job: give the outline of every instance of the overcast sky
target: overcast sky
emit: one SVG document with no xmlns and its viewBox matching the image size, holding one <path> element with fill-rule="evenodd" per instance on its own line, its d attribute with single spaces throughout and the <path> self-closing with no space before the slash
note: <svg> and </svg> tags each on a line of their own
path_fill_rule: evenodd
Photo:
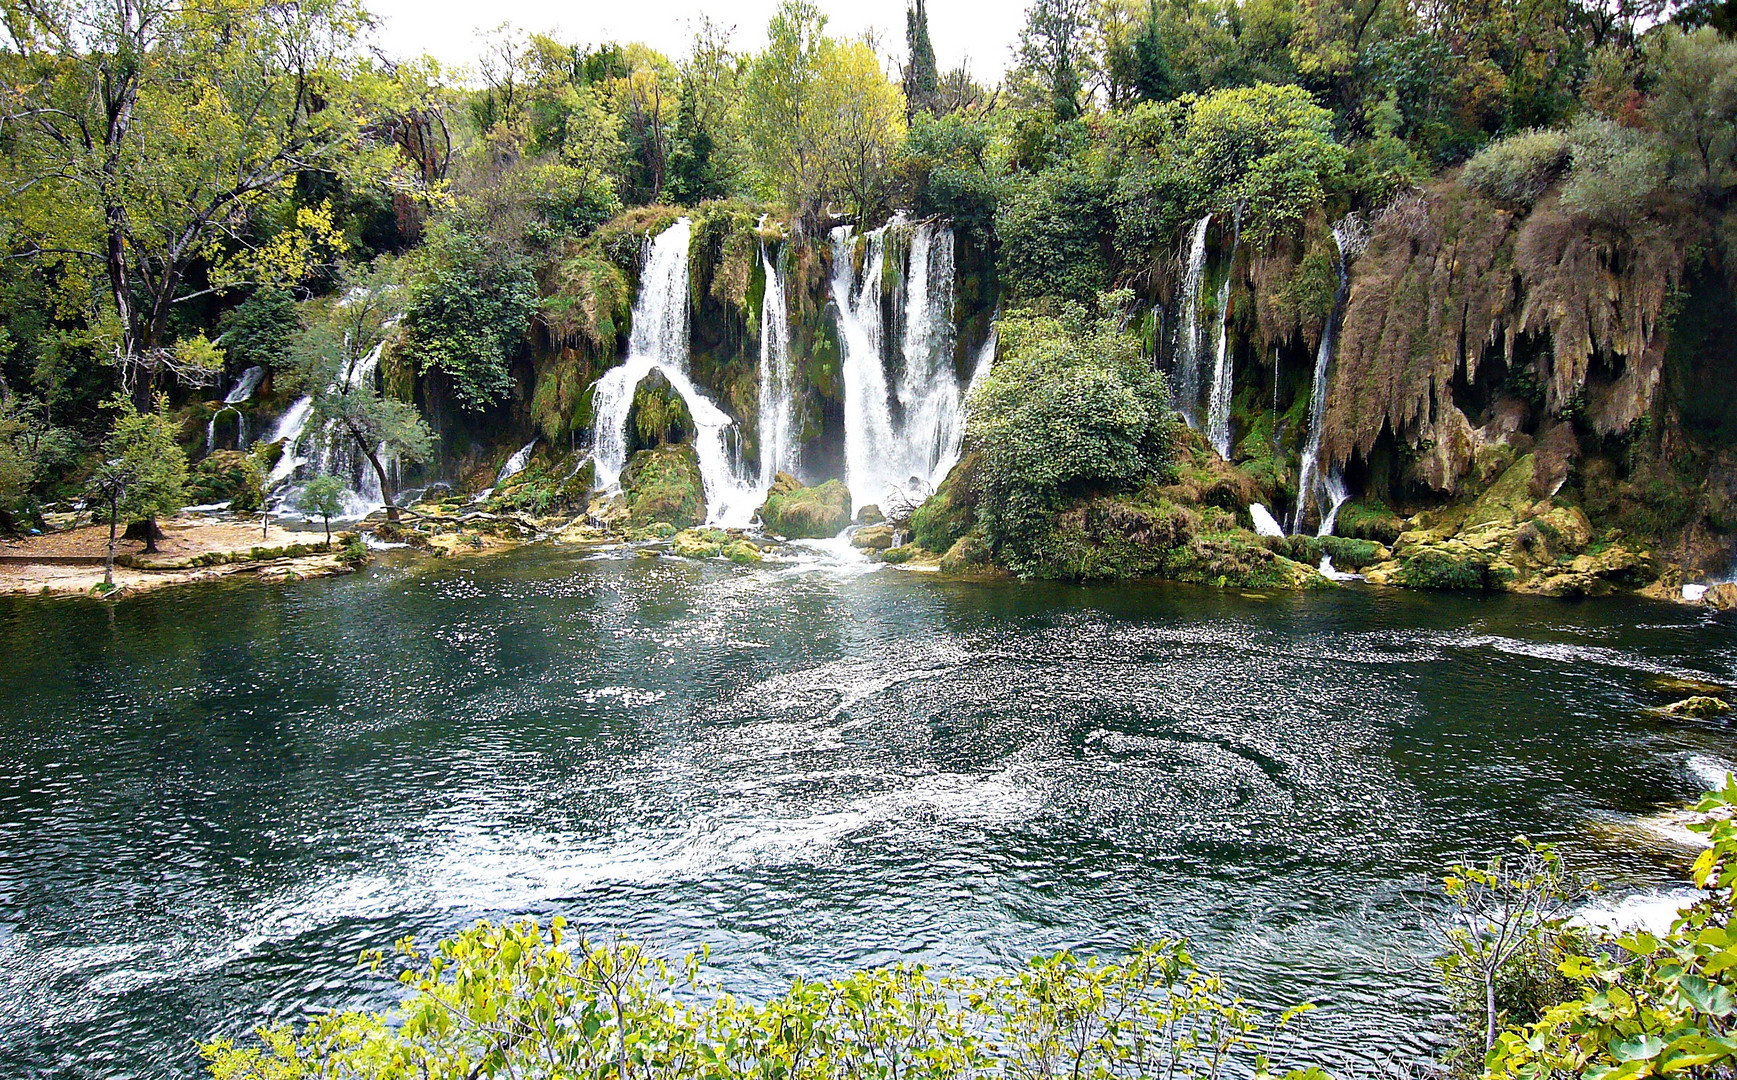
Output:
<svg viewBox="0 0 1737 1080">
<path fill-rule="evenodd" d="M 702 13 L 723 26 L 735 26 L 732 44 L 739 51 L 752 51 L 764 45 L 765 28 L 778 0 L 482 0 L 370 0 L 368 7 L 383 21 L 377 40 L 389 55 L 400 57 L 429 53 L 447 65 L 471 64 L 477 53 L 478 35 L 506 22 L 526 31 L 555 32 L 564 39 L 589 44 L 610 40 L 643 42 L 675 59 L 687 53 L 694 25 Z M 1023 22 L 1024 0 L 927 0 L 932 40 L 943 71 L 965 62 L 981 82 L 997 83 L 1008 66 L 1010 49 Z M 882 54 L 904 55 L 905 0 L 818 0 L 818 5 L 828 16 L 829 33 L 853 37 L 871 29 L 878 32 Z"/>
</svg>

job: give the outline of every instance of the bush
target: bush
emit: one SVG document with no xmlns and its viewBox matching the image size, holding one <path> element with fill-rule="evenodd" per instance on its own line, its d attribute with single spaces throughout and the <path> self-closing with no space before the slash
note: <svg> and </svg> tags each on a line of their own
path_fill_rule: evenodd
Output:
<svg viewBox="0 0 1737 1080">
<path fill-rule="evenodd" d="M 1165 469 L 1172 457 L 1175 434 L 1164 379 L 1141 357 L 1138 339 L 1119 328 L 1114 299 L 1107 298 L 1105 317 L 1090 322 L 1078 308 L 1066 307 L 1059 316 L 1023 311 L 1002 319 L 999 361 L 973 398 L 966 447 L 977 456 L 972 482 L 977 494 L 976 515 L 990 547 L 1008 567 L 1022 574 L 1039 570 L 1035 545 L 1050 531 L 1053 514 L 1069 498 L 1131 489 Z"/>
<path fill-rule="evenodd" d="M 939 489 L 914 512 L 910 521 L 915 543 L 931 552 L 945 552 L 973 526 L 974 517 L 969 477 L 975 463 L 975 456 L 964 459 L 944 480 Z"/>
<path fill-rule="evenodd" d="M 1570 141 L 1566 131 L 1531 129 L 1497 140 L 1483 149 L 1466 164 L 1460 178 L 1463 185 L 1485 196 L 1507 202 L 1531 205 L 1566 171 L 1570 162 Z"/>
<path fill-rule="evenodd" d="M 1568 132 L 1573 164 L 1562 190 L 1562 206 L 1606 223 L 1622 225 L 1641 213 L 1665 181 L 1664 156 L 1648 134 L 1603 118 L 1585 117 L 1575 123 Z"/>
<path fill-rule="evenodd" d="M 886 1062 L 907 1063 L 911 1076 L 935 1079 L 1020 1075 L 1101 1077 L 1130 1076 L 1273 1075 L 1277 1032 L 1308 1007 L 1293 1008 L 1272 1021 L 1227 993 L 1220 979 L 1199 969 L 1184 944 L 1170 939 L 1136 946 L 1121 958 L 1085 960 L 1068 952 L 1034 958 L 1007 975 L 935 976 L 923 965 L 904 963 L 814 982 L 797 980 L 787 992 L 759 1006 L 700 984 L 697 957 L 684 966 L 666 964 L 634 944 L 572 936 L 558 916 L 545 928 L 530 920 L 497 926 L 483 921 L 425 953 L 407 939 L 397 946 L 405 997 L 389 1013 L 330 1012 L 311 1021 L 300 1034 L 287 1025 L 260 1030 L 256 1047 L 219 1039 L 201 1048 L 214 1076 L 227 1080 L 265 1080 L 293 1076 L 367 1076 L 398 1075 L 457 1080 L 462 1077 L 537 1076 L 678 1078 L 779 1077 L 832 1080 L 893 1075 Z M 1315 1069 L 1287 1074 L 1284 1080 L 1317 1080 L 1325 1075 Z M 369 959 L 377 971 L 386 959 L 377 951 Z"/>
<path fill-rule="evenodd" d="M 509 360 L 521 349 L 537 304 L 538 290 L 527 261 L 521 256 L 494 248 L 483 239 L 448 223 L 432 227 L 425 244 L 416 254 L 407 287 L 405 322 L 408 332 L 407 355 L 424 372 L 436 368 L 451 376 L 455 396 L 463 408 L 478 412 L 503 399 L 512 389 Z"/>
<path fill-rule="evenodd" d="M 951 574 L 992 565 L 992 555 L 989 547 L 980 532 L 973 531 L 959 538 L 941 558 L 939 567 L 942 572 Z"/>
</svg>

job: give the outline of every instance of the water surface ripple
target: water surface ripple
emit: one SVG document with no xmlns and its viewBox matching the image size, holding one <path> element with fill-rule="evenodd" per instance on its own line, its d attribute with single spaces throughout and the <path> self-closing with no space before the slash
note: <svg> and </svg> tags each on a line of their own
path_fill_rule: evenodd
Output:
<svg viewBox="0 0 1737 1080">
<path fill-rule="evenodd" d="M 1319 1056 L 1344 1068 L 1432 1052 L 1440 1003 L 1416 969 L 1416 906 L 1447 859 L 1491 853 L 1515 833 L 1563 841 L 1575 861 L 1628 888 L 1669 884 L 1685 860 L 1613 829 L 1634 816 L 1687 798 L 1737 754 L 1724 728 L 1649 718 L 1651 674 L 1737 674 L 1731 624 L 1660 605 L 1345 592 L 1272 597 L 1170 587 L 962 584 L 901 572 L 805 572 L 539 549 L 445 566 L 389 558 L 362 574 L 281 588 L 223 583 L 109 605 L 11 601 L 0 611 L 0 1071 L 9 1077 L 196 1075 L 196 1040 L 325 1007 L 385 1004 L 394 987 L 353 967 L 356 954 L 411 932 L 427 939 L 484 918 L 563 913 L 583 927 L 644 937 L 671 954 L 709 944 L 716 979 L 750 997 L 776 993 L 790 978 L 907 958 L 978 972 L 1056 947 L 1114 951 L 1141 937 L 1183 933 L 1251 999 L 1322 1003 L 1308 1037 Z"/>
</svg>

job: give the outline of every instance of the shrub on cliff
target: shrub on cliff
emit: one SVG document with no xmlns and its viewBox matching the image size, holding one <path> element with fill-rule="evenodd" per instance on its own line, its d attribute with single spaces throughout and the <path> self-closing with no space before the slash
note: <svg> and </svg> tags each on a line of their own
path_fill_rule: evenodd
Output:
<svg viewBox="0 0 1737 1080">
<path fill-rule="evenodd" d="M 1529 205 L 1537 200 L 1551 184 L 1560 177 L 1569 165 L 1571 145 L 1567 133 L 1559 130 L 1543 130 L 1531 129 L 1503 138 L 1487 146 L 1467 163 L 1461 175 L 1462 185 L 1486 196 L 1507 202 Z"/>
<path fill-rule="evenodd" d="M 1093 320 L 1075 305 L 1061 305 L 1052 313 L 1027 310 L 1002 319 L 998 362 L 972 399 L 967 447 L 978 456 L 973 482 L 977 495 L 976 518 L 991 548 L 1017 573 L 1034 571 L 1035 543 L 1049 531 L 1053 515 L 1069 498 L 1126 490 L 1163 471 L 1172 459 L 1175 431 L 1165 381 L 1141 355 L 1138 339 L 1123 329 L 1118 316 L 1125 295 L 1105 297 L 1103 315 Z"/>
</svg>

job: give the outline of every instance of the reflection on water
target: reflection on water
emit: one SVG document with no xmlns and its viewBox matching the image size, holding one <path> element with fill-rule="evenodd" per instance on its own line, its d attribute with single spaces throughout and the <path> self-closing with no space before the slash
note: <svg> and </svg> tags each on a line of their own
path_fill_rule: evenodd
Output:
<svg viewBox="0 0 1737 1080">
<path fill-rule="evenodd" d="M 584 928 L 624 930 L 674 953 L 709 943 L 715 978 L 746 995 L 774 993 L 791 977 L 910 957 L 973 971 L 1060 946 L 1108 951 L 1159 933 L 1185 934 L 1252 999 L 1322 1003 L 1310 1037 L 1327 1060 L 1428 1054 L 1438 1003 L 1411 966 L 1416 903 L 1447 859 L 1490 853 L 1516 832 L 1565 842 L 1575 862 L 1636 888 L 1669 885 L 1686 859 L 1680 848 L 1611 826 L 1692 795 L 1737 755 L 1724 729 L 1650 717 L 1650 672 L 1732 677 L 1737 654 L 1730 625 L 1658 605 L 1432 597 L 1367 591 L 1268 597 L 1187 588 L 966 584 L 809 558 L 755 568 L 542 549 L 446 566 L 390 557 L 364 574 L 276 589 L 226 583 L 104 606 L 13 601 L 0 613 L 0 1070 L 9 1076 L 195 1074 L 194 1040 L 327 1006 L 384 1004 L 393 988 L 354 970 L 354 955 L 410 932 L 431 938 L 483 917 L 564 913 Z"/>
</svg>

